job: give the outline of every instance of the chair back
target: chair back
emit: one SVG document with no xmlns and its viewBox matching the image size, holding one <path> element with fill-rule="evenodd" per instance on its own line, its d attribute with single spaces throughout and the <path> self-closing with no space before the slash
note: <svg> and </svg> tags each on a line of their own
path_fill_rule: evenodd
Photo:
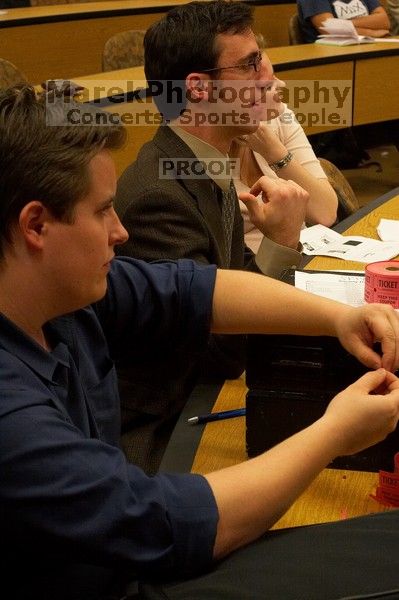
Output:
<svg viewBox="0 0 399 600">
<path fill-rule="evenodd" d="M 143 43 L 145 32 L 144 30 L 131 30 L 120 32 L 109 38 L 105 44 L 103 54 L 103 71 L 109 71 L 144 65 L 144 50 Z"/>
<path fill-rule="evenodd" d="M 27 83 L 27 80 L 25 76 L 17 67 L 7 60 L 0 58 L 0 89 L 5 89 L 16 85 L 22 83 Z"/>
<path fill-rule="evenodd" d="M 323 158 L 319 158 L 320 163 L 330 183 L 337 195 L 338 201 L 337 220 L 340 221 L 356 212 L 361 207 L 355 193 L 344 175 L 333 163 L 328 160 Z"/>
<path fill-rule="evenodd" d="M 299 18 L 298 14 L 295 14 L 290 17 L 288 28 L 289 40 L 290 45 L 295 45 L 307 43 L 306 42 L 304 35 L 300 25 Z"/>
</svg>

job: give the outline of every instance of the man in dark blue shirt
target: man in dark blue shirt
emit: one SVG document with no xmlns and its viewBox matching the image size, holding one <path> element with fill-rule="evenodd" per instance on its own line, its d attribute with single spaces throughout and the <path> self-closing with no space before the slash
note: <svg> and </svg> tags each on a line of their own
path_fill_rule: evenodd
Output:
<svg viewBox="0 0 399 600">
<path fill-rule="evenodd" d="M 127 235 L 112 206 L 117 180 L 109 151 L 123 142 L 123 129 L 116 127 L 67 125 L 71 105 L 39 101 L 30 87 L 10 89 L 0 94 L 0 527 L 6 556 L 3 560 L 3 587 L 11 579 L 6 598 L 75 599 L 112 599 L 125 597 L 125 583 L 140 580 L 142 598 L 156 591 L 151 585 L 165 579 L 217 573 L 213 563 L 264 534 L 322 469 L 336 456 L 355 452 L 384 438 L 397 424 L 399 412 L 399 381 L 390 372 L 399 366 L 399 321 L 391 307 L 371 305 L 356 309 L 306 293 L 259 275 L 221 270 L 184 261 L 148 265 L 131 259 L 113 259 L 115 245 L 125 242 Z M 198 353 L 205 348 L 209 332 L 224 333 L 262 332 L 335 335 L 354 354 L 373 370 L 334 399 L 323 417 L 314 424 L 258 458 L 208 476 L 160 474 L 149 478 L 138 468 L 127 463 L 119 447 L 119 398 L 113 361 L 122 352 L 137 360 L 156 361 L 159 353 L 179 351 Z M 380 578 L 391 585 L 397 569 L 377 564 Z M 353 582 L 339 587 L 346 593 L 365 585 L 361 569 Z M 375 338 L 382 342 L 382 358 L 371 347 Z M 215 599 L 212 585 L 198 597 Z M 273 538 L 265 550 L 273 563 Z M 311 586 L 313 564 L 304 577 Z M 76 109 L 93 116 L 94 112 L 82 105 Z M 264 584 L 261 597 L 268 597 L 268 582 Z M 192 598 L 191 591 L 182 589 L 182 598 Z M 330 569 L 327 579 L 335 582 L 335 571 Z M 391 526 L 397 525 L 397 513 L 392 513 Z M 306 535 L 308 545 L 314 546 L 312 534 Z M 286 551 L 293 547 L 288 534 Z M 297 589 L 294 577 L 289 589 Z M 195 578 L 189 585 L 201 585 Z"/>
</svg>

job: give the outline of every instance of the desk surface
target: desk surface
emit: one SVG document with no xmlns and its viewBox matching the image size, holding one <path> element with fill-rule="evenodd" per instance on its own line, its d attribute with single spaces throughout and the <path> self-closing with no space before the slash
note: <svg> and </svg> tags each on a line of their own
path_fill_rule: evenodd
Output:
<svg viewBox="0 0 399 600">
<path fill-rule="evenodd" d="M 247 460 L 245 445 L 245 418 L 239 418 L 210 423 L 205 426 L 188 426 L 187 417 L 206 412 L 232 409 L 245 406 L 246 390 L 244 377 L 236 380 L 227 381 L 222 388 L 215 386 L 201 386 L 195 390 L 192 403 L 188 402 L 183 412 L 162 463 L 162 470 L 182 471 L 187 470 L 198 473 L 205 473 L 226 467 Z M 338 520 L 344 518 L 389 510 L 370 497 L 375 490 L 378 474 L 373 473 L 331 469 L 325 469 L 321 473 L 274 527 L 279 528 Z M 399 188 L 376 200 L 351 217 L 341 223 L 337 229 L 352 234 L 361 234 L 376 238 L 376 226 L 381 218 L 390 218 L 399 219 Z M 363 264 L 322 257 L 317 257 L 308 263 L 309 269 L 358 269 L 365 268 Z"/>
</svg>

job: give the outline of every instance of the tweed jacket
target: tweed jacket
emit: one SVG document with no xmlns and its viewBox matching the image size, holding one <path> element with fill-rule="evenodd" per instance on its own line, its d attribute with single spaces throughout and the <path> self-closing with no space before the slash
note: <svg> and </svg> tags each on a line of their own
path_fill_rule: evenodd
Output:
<svg viewBox="0 0 399 600">
<path fill-rule="evenodd" d="M 209 177 L 198 179 L 178 178 L 159 179 L 159 164 L 162 159 L 196 159 L 189 147 L 168 127 L 162 126 L 158 130 L 153 140 L 145 144 L 139 153 L 136 161 L 128 167 L 119 180 L 115 207 L 130 236 L 129 241 L 120 248 L 117 252 L 148 261 L 164 259 L 190 258 L 202 263 L 215 264 L 219 267 L 237 269 L 248 268 L 258 272 L 252 252 L 244 247 L 243 223 L 238 202 L 236 204 L 231 249 L 231 257 L 229 263 L 225 252 L 221 213 L 221 189 Z"/>
<path fill-rule="evenodd" d="M 220 188 L 210 179 L 159 179 L 159 161 L 165 158 L 174 159 L 196 158 L 186 144 L 168 126 L 160 126 L 153 140 L 142 147 L 135 162 L 128 167 L 119 180 L 115 208 L 130 236 L 129 241 L 116 249 L 117 253 L 149 261 L 186 258 L 224 268 L 239 269 L 246 268 L 259 272 L 252 252 L 244 247 L 243 223 L 237 199 L 235 210 L 230 261 L 227 261 L 221 215 L 222 194 Z M 245 336 L 217 336 L 210 337 L 207 355 L 198 356 L 188 355 L 176 350 L 173 356 L 159 356 L 155 347 L 152 362 L 131 364 L 117 363 L 120 386 L 122 414 L 122 444 L 129 460 L 138 464 L 150 472 L 156 470 L 169 435 L 179 414 L 196 382 L 205 372 L 207 380 L 234 378 L 240 375 L 245 365 Z"/>
</svg>

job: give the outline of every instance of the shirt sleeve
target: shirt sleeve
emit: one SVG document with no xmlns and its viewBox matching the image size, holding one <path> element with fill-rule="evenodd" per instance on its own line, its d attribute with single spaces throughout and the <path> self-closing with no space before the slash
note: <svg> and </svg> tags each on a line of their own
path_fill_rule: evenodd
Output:
<svg viewBox="0 0 399 600">
<path fill-rule="evenodd" d="M 258 250 L 255 259 L 256 265 L 263 274 L 276 279 L 282 279 L 284 272 L 291 268 L 295 269 L 299 267 L 302 261 L 302 256 L 300 252 L 291 248 L 279 244 L 271 240 L 264 236 Z"/>
<path fill-rule="evenodd" d="M 133 575 L 192 574 L 211 565 L 218 518 L 217 506 L 207 480 L 199 475 L 159 475 L 149 478 L 139 469 L 127 463 L 120 450 L 97 439 L 88 439 L 68 421 L 45 392 L 27 388 L 26 382 L 17 381 L 14 374 L 13 388 L 0 385 L 1 398 L 6 400 L 0 411 L 0 428 L 1 526 L 3 542 L 10 552 L 20 552 L 42 566 L 47 564 L 47 559 L 62 560 L 63 564 L 80 563 L 127 568 Z"/>
<path fill-rule="evenodd" d="M 213 294 L 217 267 L 213 265 L 200 265 L 190 260 L 185 260 L 149 263 L 125 257 L 119 257 L 113 260 L 108 280 L 108 291 L 103 301 L 95 306 L 107 338 L 113 359 L 128 355 L 132 357 L 149 355 L 153 358 L 164 357 L 166 352 L 174 352 L 183 348 L 188 352 L 199 354 L 205 349 L 209 339 Z"/>
<path fill-rule="evenodd" d="M 369 13 L 373 12 L 375 9 L 381 6 L 382 6 L 380 1 L 378 0 L 364 0 L 365 3 L 368 9 Z"/>
<path fill-rule="evenodd" d="M 303 17 L 305 20 L 310 18 L 318 14 L 325 13 L 330 13 L 334 14 L 332 3 L 327 0 L 298 0 L 297 2 L 300 9 Z"/>
</svg>

